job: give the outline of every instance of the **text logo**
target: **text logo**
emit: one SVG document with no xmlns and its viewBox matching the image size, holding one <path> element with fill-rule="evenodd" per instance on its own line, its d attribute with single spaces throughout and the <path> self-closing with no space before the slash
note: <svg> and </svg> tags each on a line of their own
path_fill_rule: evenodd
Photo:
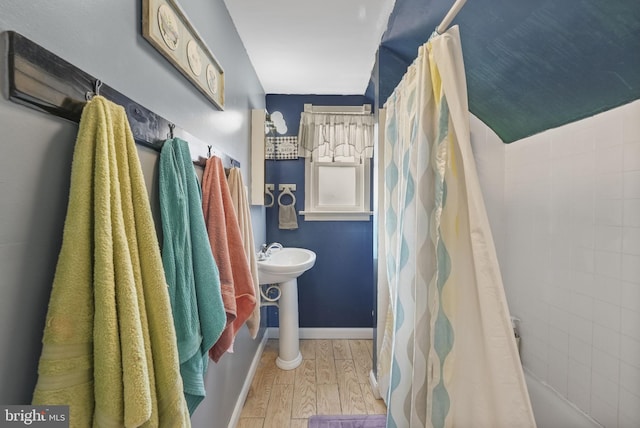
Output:
<svg viewBox="0 0 640 428">
<path fill-rule="evenodd" d="M 0 428 L 32 427 L 53 428 L 69 428 L 69 406 L 41 406 L 19 405 L 0 405 Z"/>
</svg>

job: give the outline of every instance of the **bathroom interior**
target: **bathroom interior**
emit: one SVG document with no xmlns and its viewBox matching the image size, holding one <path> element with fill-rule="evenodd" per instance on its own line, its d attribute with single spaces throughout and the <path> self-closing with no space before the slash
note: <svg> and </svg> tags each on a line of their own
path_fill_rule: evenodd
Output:
<svg viewBox="0 0 640 428">
<path fill-rule="evenodd" d="M 221 154 L 238 162 L 247 190 L 255 254 L 268 243 L 313 251 L 316 260 L 294 282 L 295 348 L 311 340 L 366 341 L 373 347 L 369 385 L 375 397 L 390 398 L 379 387 L 378 367 L 383 350 L 388 291 L 382 286 L 381 239 L 386 225 L 380 199 L 386 184 L 380 146 L 359 164 L 367 164 L 363 217 L 319 220 L 308 213 L 308 157 L 269 157 L 265 145 L 265 130 L 274 138 L 299 137 L 302 113 L 317 107 L 348 114 L 367 105 L 375 122 L 375 144 L 385 140 L 384 108 L 424 45 L 452 7 L 454 0 L 323 1 L 301 6 L 296 1 L 204 0 L 81 1 L 5 0 L 0 4 L 1 66 L 0 128 L 4 133 L 0 147 L 0 405 L 26 405 L 32 403 L 51 291 L 63 237 L 78 123 L 9 100 L 9 31 L 18 33 L 177 126 L 177 136 L 188 141 L 193 159 Z M 637 0 L 575 1 L 467 0 L 449 24 L 458 28 L 463 57 L 470 147 L 479 184 L 474 195 L 486 209 L 492 253 L 497 257 L 499 291 L 506 299 L 508 314 L 495 315 L 516 329 L 520 341 L 507 344 L 518 351 L 516 372 L 525 380 L 524 407 L 531 405 L 538 428 L 592 427 L 631 428 L 640 426 L 640 4 Z M 273 304 L 274 289 L 262 295 L 258 329 L 239 328 L 231 351 L 209 365 L 205 378 L 206 396 L 191 417 L 192 427 L 248 427 L 241 414 L 264 354 L 285 339 L 284 302 Z M 184 14 L 224 71 L 224 106 L 210 100 L 143 35 L 146 3 L 173 5 Z M 280 52 L 275 30 L 284 31 L 286 41 L 296 41 L 302 32 L 330 40 L 336 50 L 362 34 L 361 21 L 373 22 L 380 34 L 365 34 L 371 50 L 360 91 L 340 86 L 354 76 L 338 54 L 335 64 L 322 60 L 323 66 Z M 160 245 L 162 241 L 158 172 L 159 150 L 139 143 L 137 149 Z M 313 26 L 314 18 L 332 11 L 352 14 L 344 40 L 332 40 L 328 26 Z M 332 71 L 321 88 L 293 88 L 298 74 L 311 74 Z M 294 227 L 282 227 L 282 206 L 293 207 Z M 256 55 L 250 42 L 265 38 L 269 50 Z M 276 69 L 276 81 L 265 81 L 261 66 Z M 254 416 L 252 426 L 283 427 Z M 299 362 L 278 361 L 283 370 L 294 369 Z M 412 420 L 408 424 L 388 422 L 388 426 L 428 426 Z M 311 42 L 304 50 L 322 58 Z M 338 15 L 329 15 L 336 26 L 344 21 Z M 448 419 L 447 426 L 466 428 Z M 202 167 L 194 167 L 201 180 Z"/>
</svg>

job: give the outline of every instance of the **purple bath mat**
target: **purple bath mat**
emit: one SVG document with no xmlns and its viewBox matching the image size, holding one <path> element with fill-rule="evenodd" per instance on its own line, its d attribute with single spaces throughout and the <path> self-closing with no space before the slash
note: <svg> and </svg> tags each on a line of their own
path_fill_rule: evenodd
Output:
<svg viewBox="0 0 640 428">
<path fill-rule="evenodd" d="M 386 415 L 338 415 L 334 416 L 324 415 L 320 415 L 316 416 L 311 416 L 309 419 L 308 428 L 386 428 Z"/>
</svg>

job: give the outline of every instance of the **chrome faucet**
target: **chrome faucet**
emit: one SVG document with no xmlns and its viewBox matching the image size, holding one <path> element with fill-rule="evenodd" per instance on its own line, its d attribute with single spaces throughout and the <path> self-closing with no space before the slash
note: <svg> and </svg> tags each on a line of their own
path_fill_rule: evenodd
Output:
<svg viewBox="0 0 640 428">
<path fill-rule="evenodd" d="M 279 242 L 275 242 L 268 245 L 267 244 L 263 244 L 258 254 L 258 260 L 264 260 L 268 258 L 271 254 L 271 250 L 274 248 L 278 248 L 281 249 L 283 248 L 282 244 L 278 243 Z"/>
</svg>

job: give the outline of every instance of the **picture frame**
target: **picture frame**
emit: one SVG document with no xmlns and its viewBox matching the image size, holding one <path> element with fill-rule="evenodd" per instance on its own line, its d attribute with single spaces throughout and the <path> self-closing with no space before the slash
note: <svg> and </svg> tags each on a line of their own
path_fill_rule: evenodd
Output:
<svg viewBox="0 0 640 428">
<path fill-rule="evenodd" d="M 182 9 L 175 0 L 142 0 L 142 36 L 175 67 L 220 110 L 224 110 L 224 70 L 198 33 L 192 26 Z"/>
</svg>

